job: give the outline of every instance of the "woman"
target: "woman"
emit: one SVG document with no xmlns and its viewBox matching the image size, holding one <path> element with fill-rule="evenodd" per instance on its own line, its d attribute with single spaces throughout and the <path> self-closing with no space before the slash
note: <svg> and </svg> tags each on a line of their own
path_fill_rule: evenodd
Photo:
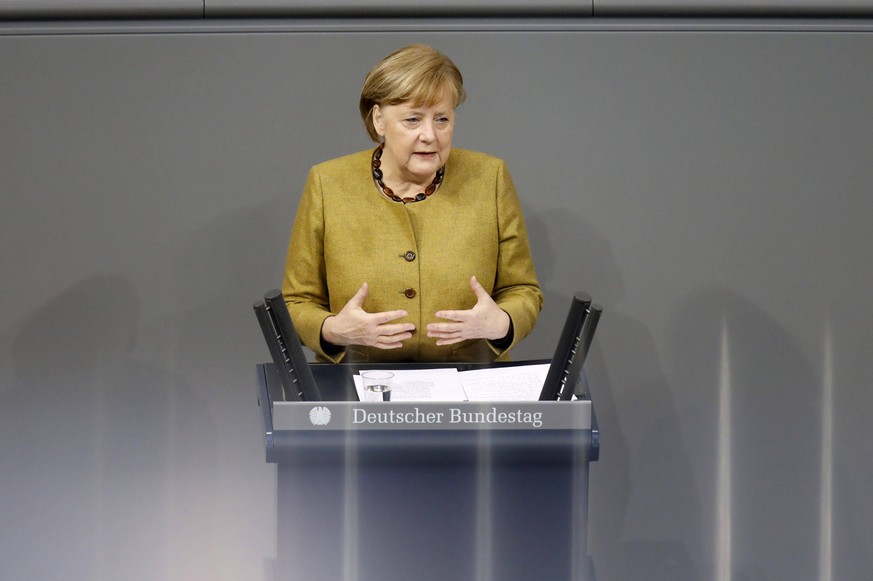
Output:
<svg viewBox="0 0 873 581">
<path fill-rule="evenodd" d="M 461 74 L 448 58 L 428 46 L 412 45 L 389 55 L 368 74 L 361 93 L 360 108 L 367 132 L 380 146 L 314 166 L 309 173 L 292 231 L 282 291 L 300 338 L 323 361 L 484 361 L 508 359 L 509 350 L 531 331 L 542 305 L 542 295 L 534 269 L 520 205 L 507 168 L 501 160 L 479 153 L 451 148 L 456 108 L 465 98 Z"/>
</svg>

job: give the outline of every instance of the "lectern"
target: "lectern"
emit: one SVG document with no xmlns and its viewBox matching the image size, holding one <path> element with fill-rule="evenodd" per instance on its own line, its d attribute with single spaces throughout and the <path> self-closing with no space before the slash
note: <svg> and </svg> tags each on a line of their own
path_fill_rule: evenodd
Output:
<svg viewBox="0 0 873 581">
<path fill-rule="evenodd" d="M 598 457 L 598 437 L 590 400 L 505 403 L 360 403 L 355 396 L 348 377 L 363 367 L 311 364 L 325 401 L 284 401 L 276 367 L 271 363 L 258 366 L 260 400 L 264 418 L 267 461 L 278 464 L 278 523 L 276 581 L 445 581 L 450 580 L 555 581 L 592 579 L 587 551 L 588 464 Z"/>
<path fill-rule="evenodd" d="M 575 381 L 601 309 L 579 294 L 573 304 L 581 318 L 567 324 L 543 392 L 549 401 L 501 402 L 359 402 L 352 378 L 359 371 L 380 366 L 361 364 L 334 365 L 303 362 L 297 336 L 276 292 L 254 306 L 269 344 L 276 333 L 278 340 L 271 348 L 274 362 L 258 365 L 259 400 L 263 415 L 267 461 L 278 464 L 276 581 L 594 581 L 587 549 L 588 467 L 599 455 L 599 435 L 590 397 Z M 459 371 L 514 364 L 455 364 Z M 391 364 L 392 369 L 446 367 L 446 365 Z"/>
</svg>

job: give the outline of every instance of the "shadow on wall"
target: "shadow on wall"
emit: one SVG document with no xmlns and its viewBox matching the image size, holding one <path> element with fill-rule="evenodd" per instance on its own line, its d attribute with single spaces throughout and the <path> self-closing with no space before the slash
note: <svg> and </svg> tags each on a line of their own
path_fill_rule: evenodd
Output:
<svg viewBox="0 0 873 581">
<path fill-rule="evenodd" d="M 818 572 L 820 523 L 821 382 L 788 331 L 751 300 L 738 293 L 716 287 L 682 295 L 654 298 L 652 304 L 632 307 L 671 313 L 665 337 L 653 333 L 648 322 L 622 312 L 624 291 L 621 273 L 608 242 L 582 215 L 561 209 L 527 216 L 532 244 L 547 301 L 535 345 L 554 345 L 572 292 L 584 289 L 604 305 L 604 313 L 586 366 L 602 436 L 600 460 L 591 466 L 590 517 L 590 550 L 599 579 L 696 580 L 711 578 L 724 562 L 735 579 L 747 581 L 770 579 L 814 579 Z M 727 491 L 718 479 L 721 371 L 728 374 L 730 455 Z M 727 497 L 729 519 L 718 519 L 717 513 Z M 722 344 L 727 345 L 727 365 L 721 366 Z M 729 538 L 728 556 L 720 552 Z"/>
<path fill-rule="evenodd" d="M 538 328 L 542 338 L 533 343 L 555 345 L 574 291 L 584 290 L 605 308 L 586 366 L 602 438 L 600 460 L 591 465 L 591 486 L 589 502 L 589 546 L 598 579 L 635 579 L 681 581 L 699 581 L 702 577 L 689 552 L 699 544 L 702 533 L 699 501 L 694 492 L 693 475 L 682 443 L 677 410 L 656 351 L 655 340 L 645 324 L 621 312 L 624 289 L 622 277 L 610 245 L 583 216 L 561 207 L 527 217 L 536 265 L 547 303 Z M 560 239 L 551 238 L 556 233 L 562 234 Z"/>
<path fill-rule="evenodd" d="M 0 396 L 0 515 L 0 579 L 117 579 L 140 580 L 197 578 L 198 562 L 209 556 L 211 499 L 209 491 L 214 452 L 208 434 L 211 422 L 203 405 L 179 379 L 130 357 L 138 329 L 140 304 L 133 285 L 118 276 L 94 276 L 68 288 L 26 319 L 10 338 L 14 385 Z"/>
<path fill-rule="evenodd" d="M 184 375 L 195 389 L 215 394 L 246 397 L 238 403 L 257 413 L 255 390 L 252 386 L 255 364 L 269 359 L 269 354 L 251 305 L 268 290 L 279 287 L 293 215 L 292 204 L 279 200 L 231 208 L 215 215 L 185 232 L 163 289 L 162 299 L 172 302 L 174 309 L 150 320 L 142 330 L 139 346 L 152 359 L 174 365 L 177 372 Z M 263 435 L 247 426 L 239 425 L 251 436 L 250 442 L 258 441 Z"/>
<path fill-rule="evenodd" d="M 256 364 L 269 360 L 270 355 L 251 305 L 268 289 L 279 287 L 295 205 L 283 198 L 267 201 L 240 199 L 240 204 L 203 213 L 181 236 L 162 273 L 165 281 L 150 299 L 172 306 L 147 320 L 140 330 L 137 354 L 170 370 L 174 375 L 184 378 L 188 387 L 208 400 L 209 409 L 215 418 L 215 437 L 222 447 L 215 478 L 209 488 L 222 496 L 222 510 L 214 517 L 225 524 L 210 531 L 212 543 L 222 548 L 222 554 L 207 560 L 207 572 L 191 577 L 228 580 L 261 578 L 261 562 L 270 563 L 275 553 L 276 517 L 275 497 L 276 467 L 265 462 L 263 421 L 257 395 Z M 272 577 L 268 565 L 263 575 L 268 579 Z"/>
<path fill-rule="evenodd" d="M 565 320 L 573 295 L 580 291 L 590 293 L 596 302 L 604 306 L 604 326 L 609 324 L 606 319 L 611 316 L 613 307 L 623 296 L 623 284 L 610 247 L 606 241 L 586 221 L 583 216 L 566 208 L 557 208 L 537 213 L 525 206 L 524 211 L 528 233 L 538 278 L 544 295 L 544 306 L 534 331 L 518 348 L 514 355 L 516 359 L 546 358 L 552 355 Z"/>
</svg>

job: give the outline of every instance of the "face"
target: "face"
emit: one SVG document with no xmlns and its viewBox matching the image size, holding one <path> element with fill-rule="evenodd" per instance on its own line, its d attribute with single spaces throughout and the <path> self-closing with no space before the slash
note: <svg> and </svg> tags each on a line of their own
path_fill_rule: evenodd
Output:
<svg viewBox="0 0 873 581">
<path fill-rule="evenodd" d="M 377 132 L 383 139 L 385 143 L 382 161 L 386 182 L 398 180 L 411 184 L 426 185 L 432 180 L 435 173 L 447 160 L 450 152 L 454 123 L 454 111 L 450 98 L 445 98 L 433 106 L 415 106 L 407 102 L 396 105 L 375 106 L 373 112 L 373 123 Z"/>
</svg>

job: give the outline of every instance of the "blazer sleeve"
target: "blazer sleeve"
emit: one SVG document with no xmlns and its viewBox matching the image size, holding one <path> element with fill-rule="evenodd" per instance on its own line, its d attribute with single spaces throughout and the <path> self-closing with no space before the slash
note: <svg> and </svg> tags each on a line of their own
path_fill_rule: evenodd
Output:
<svg viewBox="0 0 873 581">
<path fill-rule="evenodd" d="M 321 359 L 336 362 L 343 357 L 344 349 L 332 350 L 321 341 L 321 330 L 324 320 L 331 315 L 324 254 L 324 231 L 323 192 L 317 168 L 312 168 L 309 173 L 298 207 L 289 244 L 282 287 L 282 292 L 292 320 L 302 343 L 314 351 Z"/>
<path fill-rule="evenodd" d="M 510 316 L 513 336 L 510 343 L 497 345 L 489 341 L 489 346 L 498 356 L 511 349 L 532 331 L 543 304 L 543 296 L 535 271 L 525 223 L 517 193 L 505 162 L 501 161 L 498 168 L 496 182 L 498 232 L 499 240 L 496 278 L 492 296 L 496 303 Z"/>
</svg>

